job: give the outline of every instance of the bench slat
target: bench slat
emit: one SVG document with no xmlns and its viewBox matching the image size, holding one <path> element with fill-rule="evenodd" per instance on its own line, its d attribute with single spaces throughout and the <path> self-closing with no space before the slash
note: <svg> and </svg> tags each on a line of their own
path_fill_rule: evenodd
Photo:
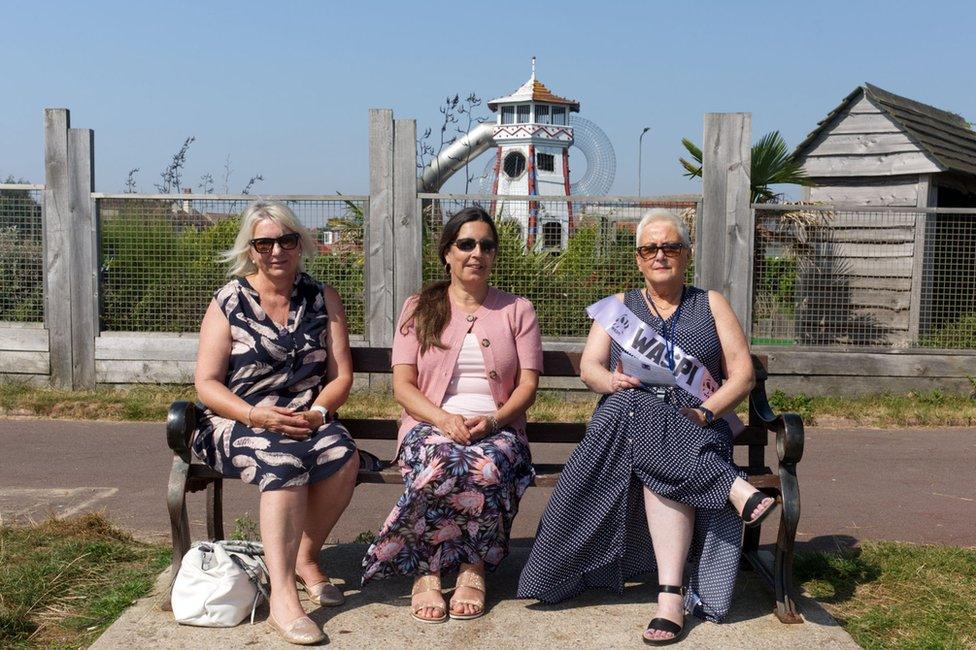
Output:
<svg viewBox="0 0 976 650">
<path fill-rule="evenodd" d="M 354 347 L 350 349 L 354 368 L 356 372 L 365 373 L 391 373 L 392 352 L 390 348 Z M 579 377 L 579 364 L 581 353 L 562 351 L 543 351 L 543 358 L 544 375 L 551 377 Z"/>
</svg>

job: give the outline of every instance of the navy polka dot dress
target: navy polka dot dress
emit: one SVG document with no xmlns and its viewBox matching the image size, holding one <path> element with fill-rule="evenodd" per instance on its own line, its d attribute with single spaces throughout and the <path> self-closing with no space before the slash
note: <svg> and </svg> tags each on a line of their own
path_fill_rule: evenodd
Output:
<svg viewBox="0 0 976 650">
<path fill-rule="evenodd" d="M 686 609 L 701 619 L 719 621 L 728 613 L 740 556 L 742 521 L 727 500 L 732 483 L 741 473 L 732 463 L 732 433 L 726 421 L 718 420 L 711 428 L 702 428 L 676 412 L 679 408 L 698 406 L 701 400 L 677 388 L 669 388 L 664 400 L 648 391 L 631 389 L 603 397 L 599 403 L 582 441 L 568 460 L 542 518 L 530 556 L 520 578 L 517 596 L 552 603 L 573 597 L 588 588 L 603 587 L 622 594 L 625 581 L 639 574 L 657 570 L 643 503 L 642 485 L 665 497 L 696 508 L 694 532 L 685 575 Z M 721 381 L 721 348 L 706 291 L 689 286 L 684 290 L 678 323 L 674 323 L 676 345 L 702 362 L 717 381 Z M 663 323 L 648 309 L 639 289 L 625 293 L 625 305 L 660 333 Z M 623 349 L 613 341 L 608 367 L 615 367 Z"/>
</svg>

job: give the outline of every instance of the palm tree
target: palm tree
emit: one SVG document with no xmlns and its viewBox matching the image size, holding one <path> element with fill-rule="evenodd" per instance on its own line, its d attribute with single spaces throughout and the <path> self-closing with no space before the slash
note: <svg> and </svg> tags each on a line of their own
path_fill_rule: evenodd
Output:
<svg viewBox="0 0 976 650">
<path fill-rule="evenodd" d="M 799 163 L 790 153 L 786 143 L 777 130 L 764 135 L 752 148 L 751 156 L 750 186 L 752 203 L 768 203 L 776 199 L 777 195 L 769 186 L 781 184 L 790 184 L 809 186 L 813 184 L 807 176 Z M 686 171 L 684 175 L 690 178 L 700 178 L 702 174 L 702 151 L 696 144 L 684 137 L 681 142 L 695 162 L 679 157 L 679 161 Z"/>
<path fill-rule="evenodd" d="M 797 306 L 794 287 L 798 279 L 797 264 L 803 260 L 809 260 L 811 239 L 818 239 L 818 234 L 833 213 L 807 211 L 800 208 L 788 211 L 756 211 L 756 228 L 754 242 L 754 303 L 753 314 L 754 326 L 761 330 L 762 321 L 777 319 L 777 315 L 795 318 Z M 813 185 L 797 160 L 793 157 L 780 133 L 773 130 L 752 146 L 750 178 L 751 204 L 773 203 L 779 196 L 771 189 L 771 185 L 788 184 L 807 186 Z M 702 150 L 689 139 L 683 138 L 682 143 L 694 161 L 678 158 L 688 178 L 702 177 Z M 771 245 L 783 255 L 766 259 Z"/>
</svg>

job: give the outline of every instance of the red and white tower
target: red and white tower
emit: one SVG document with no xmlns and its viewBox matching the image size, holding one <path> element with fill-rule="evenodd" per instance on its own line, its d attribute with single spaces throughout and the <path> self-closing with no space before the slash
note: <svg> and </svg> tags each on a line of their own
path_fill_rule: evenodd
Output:
<svg viewBox="0 0 976 650">
<path fill-rule="evenodd" d="M 561 196 L 570 194 L 569 167 L 569 149 L 573 142 L 573 127 L 569 125 L 569 112 L 579 112 L 579 102 L 556 95 L 535 77 L 535 57 L 533 57 L 531 78 L 512 94 L 489 101 L 488 108 L 498 114 L 493 139 L 496 149 L 494 195 Z M 513 219 L 521 224 L 528 248 L 560 249 L 565 246 L 573 226 L 572 203 L 530 201 L 518 202 L 499 200 L 491 207 L 495 219 Z"/>
</svg>

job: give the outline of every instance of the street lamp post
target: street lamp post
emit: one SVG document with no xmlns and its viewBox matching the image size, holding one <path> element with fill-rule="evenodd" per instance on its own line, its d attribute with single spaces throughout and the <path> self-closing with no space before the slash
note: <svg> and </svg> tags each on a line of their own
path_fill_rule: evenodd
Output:
<svg viewBox="0 0 976 650">
<path fill-rule="evenodd" d="M 644 127 L 639 137 L 638 164 L 638 190 L 637 194 L 639 199 L 641 196 L 641 170 L 642 148 L 642 140 L 645 134 L 649 131 L 651 127 Z"/>
</svg>

